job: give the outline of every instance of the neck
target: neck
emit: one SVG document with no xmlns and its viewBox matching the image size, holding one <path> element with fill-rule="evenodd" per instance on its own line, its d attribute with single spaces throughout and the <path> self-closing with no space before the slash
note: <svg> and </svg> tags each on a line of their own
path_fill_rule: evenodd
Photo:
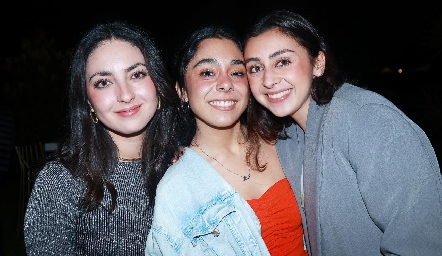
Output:
<svg viewBox="0 0 442 256">
<path fill-rule="evenodd" d="M 131 137 L 115 136 L 117 135 L 111 133 L 111 136 L 118 149 L 118 156 L 121 162 L 122 161 L 133 161 L 141 158 L 142 147 L 143 143 L 144 134 L 142 134 L 135 136 Z"/>
<path fill-rule="evenodd" d="M 215 147 L 219 148 L 226 147 L 231 147 L 240 144 L 244 144 L 246 141 L 246 128 L 239 125 L 231 129 L 222 130 L 218 129 L 214 129 L 210 127 L 198 128 L 194 137 L 193 136 L 192 142 L 196 141 L 202 145 L 206 145 L 206 147 Z"/>
</svg>

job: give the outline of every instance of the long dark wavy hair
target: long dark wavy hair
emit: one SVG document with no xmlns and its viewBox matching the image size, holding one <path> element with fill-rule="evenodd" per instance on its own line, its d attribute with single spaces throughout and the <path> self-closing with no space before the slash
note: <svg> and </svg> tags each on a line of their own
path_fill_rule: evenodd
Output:
<svg viewBox="0 0 442 256">
<path fill-rule="evenodd" d="M 307 20 L 302 16 L 296 13 L 286 10 L 277 10 L 262 17 L 256 21 L 245 35 L 245 44 L 251 38 L 258 36 L 269 30 L 276 29 L 281 32 L 297 41 L 300 45 L 306 49 L 312 62 L 317 57 L 321 51 L 324 53 L 326 61 L 325 69 L 322 76 L 314 78 L 310 90 L 312 98 L 319 106 L 330 102 L 333 96 L 335 91 L 341 87 L 345 80 L 344 76 L 339 69 L 335 58 L 330 48 L 321 33 Z M 279 118 L 257 102 L 255 98 L 251 96 L 249 102 L 249 109 L 247 118 L 249 125 L 249 129 L 254 129 L 267 141 L 274 141 L 277 139 L 286 138 L 285 134 L 280 132 L 294 121 L 291 117 Z"/>
<path fill-rule="evenodd" d="M 142 170 L 149 199 L 149 210 L 153 210 L 156 187 L 174 156 L 178 146 L 177 137 L 175 133 L 180 102 L 173 83 L 169 75 L 160 51 L 153 40 L 147 32 L 132 24 L 122 21 L 117 21 L 97 25 L 84 34 L 77 46 L 70 65 L 70 86 L 68 92 L 69 101 L 68 132 L 64 141 L 62 142 L 58 157 L 60 161 L 71 173 L 75 177 L 79 177 L 85 182 L 86 188 L 80 204 L 87 211 L 92 211 L 100 205 L 104 195 L 104 186 L 110 191 L 112 198 L 112 205 L 107 210 L 112 213 L 116 204 L 117 192 L 114 185 L 107 179 L 118 163 L 118 150 L 110 135 L 101 122 L 93 123 L 89 114 L 90 109 L 86 89 L 86 64 L 89 56 L 103 41 L 115 39 L 125 41 L 140 49 L 144 57 L 149 74 L 156 87 L 157 94 L 161 102 L 161 107 L 154 115 L 147 125 L 142 148 Z"/>
</svg>

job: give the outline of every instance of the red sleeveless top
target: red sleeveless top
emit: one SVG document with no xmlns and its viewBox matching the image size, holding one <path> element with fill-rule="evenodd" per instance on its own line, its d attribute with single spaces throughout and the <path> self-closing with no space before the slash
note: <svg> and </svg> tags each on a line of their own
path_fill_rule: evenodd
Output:
<svg viewBox="0 0 442 256">
<path fill-rule="evenodd" d="M 260 198 L 248 200 L 247 201 L 254 211 L 261 223 L 262 235 L 269 251 L 272 256 L 287 255 L 308 256 L 307 252 L 304 250 L 303 235 L 303 230 L 301 217 L 296 199 L 287 178 L 284 178 L 277 182 L 264 193 Z"/>
</svg>

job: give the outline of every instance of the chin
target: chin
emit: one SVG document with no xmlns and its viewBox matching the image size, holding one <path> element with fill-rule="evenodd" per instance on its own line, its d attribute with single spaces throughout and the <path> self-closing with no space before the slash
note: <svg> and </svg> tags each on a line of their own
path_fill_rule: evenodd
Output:
<svg viewBox="0 0 442 256">
<path fill-rule="evenodd" d="M 271 111 L 275 116 L 280 117 L 284 117 L 288 116 L 292 114 L 291 112 L 284 109 L 278 108 L 276 109 L 272 109 Z"/>
</svg>

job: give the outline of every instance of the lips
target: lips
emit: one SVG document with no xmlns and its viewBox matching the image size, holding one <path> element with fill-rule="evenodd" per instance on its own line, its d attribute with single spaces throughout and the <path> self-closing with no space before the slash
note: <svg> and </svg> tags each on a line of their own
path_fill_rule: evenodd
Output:
<svg viewBox="0 0 442 256">
<path fill-rule="evenodd" d="M 135 106 L 118 111 L 116 113 L 121 116 L 126 117 L 132 116 L 136 114 L 140 110 L 140 106 L 142 105 L 137 105 Z"/>
<path fill-rule="evenodd" d="M 286 95 L 290 93 L 291 89 L 289 89 L 273 94 L 267 94 L 267 96 L 271 99 L 277 99 L 281 98 Z"/>
</svg>

